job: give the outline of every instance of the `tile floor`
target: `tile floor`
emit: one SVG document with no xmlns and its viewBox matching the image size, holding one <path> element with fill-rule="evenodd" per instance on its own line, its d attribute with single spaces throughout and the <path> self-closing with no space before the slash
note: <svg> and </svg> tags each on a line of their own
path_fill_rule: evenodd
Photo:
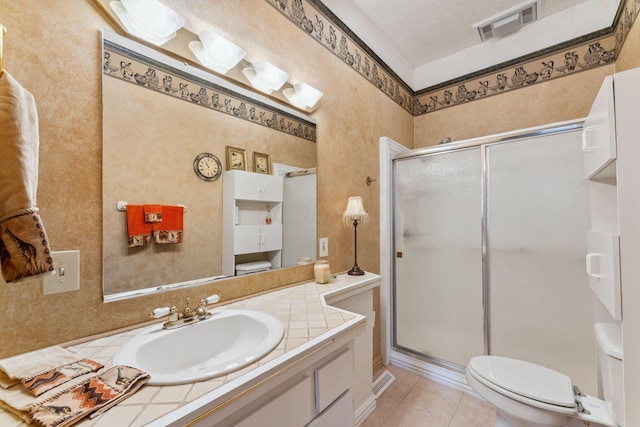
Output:
<svg viewBox="0 0 640 427">
<path fill-rule="evenodd" d="M 485 402 L 464 393 L 439 384 L 412 372 L 390 365 L 374 373 L 374 380 L 387 368 L 396 378 L 377 400 L 376 409 L 363 423 L 361 427 L 493 427 L 495 420 L 495 409 Z"/>
</svg>

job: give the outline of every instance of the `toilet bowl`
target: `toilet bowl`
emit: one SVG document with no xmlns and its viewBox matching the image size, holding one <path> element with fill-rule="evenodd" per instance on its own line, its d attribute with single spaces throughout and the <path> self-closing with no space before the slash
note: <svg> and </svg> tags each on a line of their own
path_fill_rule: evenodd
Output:
<svg viewBox="0 0 640 427">
<path fill-rule="evenodd" d="M 532 427 L 583 426 L 587 424 L 591 427 L 615 427 L 624 425 L 622 405 L 622 362 L 621 347 L 616 344 L 619 339 L 619 324 L 599 324 L 595 326 L 596 337 L 601 349 L 599 361 L 604 389 L 604 400 L 586 395 L 573 386 L 570 378 L 566 375 L 542 366 L 516 359 L 491 355 L 475 356 L 469 361 L 466 371 L 467 383 L 475 392 L 498 409 L 495 427 Z"/>
</svg>

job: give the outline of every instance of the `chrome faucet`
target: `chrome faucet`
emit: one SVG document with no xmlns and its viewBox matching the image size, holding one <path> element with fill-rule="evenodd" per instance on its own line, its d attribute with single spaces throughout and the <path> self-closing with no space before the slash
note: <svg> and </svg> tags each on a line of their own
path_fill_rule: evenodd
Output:
<svg viewBox="0 0 640 427">
<path fill-rule="evenodd" d="M 159 318 L 168 315 L 168 319 L 163 325 L 163 329 L 174 329 L 196 323 L 200 321 L 205 320 L 211 317 L 212 313 L 207 310 L 207 304 L 211 304 L 219 302 L 220 299 L 218 295 L 212 295 L 204 299 L 200 300 L 200 304 L 197 309 L 193 310 L 190 306 L 190 297 L 187 297 L 186 302 L 186 306 L 182 313 L 178 312 L 177 306 L 155 308 L 151 313 L 149 317 Z"/>
</svg>

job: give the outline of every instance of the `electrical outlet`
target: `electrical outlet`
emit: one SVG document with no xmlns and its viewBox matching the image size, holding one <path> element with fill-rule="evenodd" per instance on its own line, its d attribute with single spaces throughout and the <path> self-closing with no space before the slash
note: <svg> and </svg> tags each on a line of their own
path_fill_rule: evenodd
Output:
<svg viewBox="0 0 640 427">
<path fill-rule="evenodd" d="M 80 284 L 80 257 L 79 250 L 71 250 L 69 251 L 59 251 L 51 253 L 56 268 L 54 275 L 46 276 L 43 280 L 43 295 L 79 290 Z"/>
<path fill-rule="evenodd" d="M 319 255 L 320 257 L 324 257 L 328 256 L 328 238 L 320 238 L 319 241 Z"/>
</svg>

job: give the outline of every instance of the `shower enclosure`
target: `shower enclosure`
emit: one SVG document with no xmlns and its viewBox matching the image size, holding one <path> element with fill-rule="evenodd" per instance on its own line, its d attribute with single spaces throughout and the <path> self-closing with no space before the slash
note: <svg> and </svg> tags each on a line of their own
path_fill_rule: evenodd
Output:
<svg viewBox="0 0 640 427">
<path fill-rule="evenodd" d="M 494 354 L 523 359 L 561 371 L 580 381 L 582 387 L 595 392 L 596 356 L 592 335 L 593 307 L 585 273 L 586 233 L 589 222 L 587 188 L 583 175 L 580 125 L 572 124 L 504 138 L 487 138 L 417 150 L 397 155 L 392 166 L 394 236 L 392 298 L 392 344 L 395 350 L 459 372 L 475 354 Z"/>
</svg>

